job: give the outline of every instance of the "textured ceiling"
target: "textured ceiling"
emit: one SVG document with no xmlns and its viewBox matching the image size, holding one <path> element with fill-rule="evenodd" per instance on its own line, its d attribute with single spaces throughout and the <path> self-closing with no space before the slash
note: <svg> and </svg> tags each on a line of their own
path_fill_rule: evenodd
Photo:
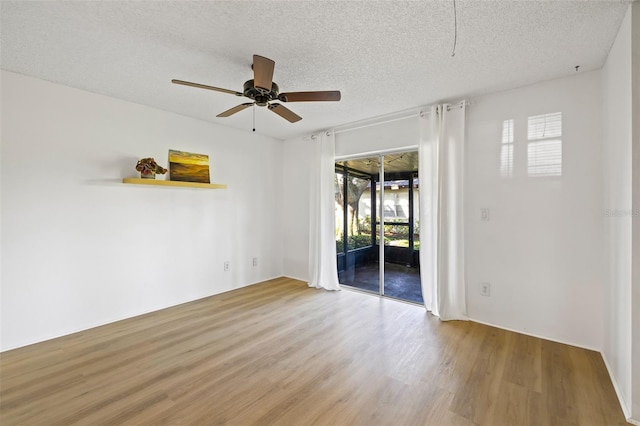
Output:
<svg viewBox="0 0 640 426">
<path fill-rule="evenodd" d="M 264 108 L 256 109 L 256 129 L 260 133 L 283 139 L 436 102 L 507 89 L 575 73 L 574 66 L 580 65 L 580 73 L 602 67 L 630 1 L 457 1 L 457 47 L 455 57 L 451 57 L 454 38 L 454 1 L 337 1 L 196 1 L 123 1 L 1 1 L 1 65 L 3 69 L 241 129 L 252 131 L 252 112 L 250 108 L 229 118 L 215 118 L 216 114 L 247 100 L 226 94 L 170 84 L 174 78 L 241 91 L 243 82 L 252 78 L 251 57 L 256 53 L 276 61 L 274 79 L 283 91 L 342 90 L 342 102 L 286 104 L 304 119 L 293 125 Z"/>
</svg>

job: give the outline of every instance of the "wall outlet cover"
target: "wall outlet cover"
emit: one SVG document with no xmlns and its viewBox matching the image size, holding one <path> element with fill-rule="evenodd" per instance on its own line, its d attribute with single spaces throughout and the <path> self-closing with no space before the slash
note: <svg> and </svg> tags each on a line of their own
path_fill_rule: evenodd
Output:
<svg viewBox="0 0 640 426">
<path fill-rule="evenodd" d="M 491 287 L 490 283 L 481 283 L 481 292 L 480 292 L 482 296 L 490 296 L 491 292 Z"/>
</svg>

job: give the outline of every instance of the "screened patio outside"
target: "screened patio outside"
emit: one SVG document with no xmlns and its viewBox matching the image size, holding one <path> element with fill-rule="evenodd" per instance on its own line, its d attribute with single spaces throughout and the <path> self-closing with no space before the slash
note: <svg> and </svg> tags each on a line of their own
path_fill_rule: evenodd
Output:
<svg viewBox="0 0 640 426">
<path fill-rule="evenodd" d="M 335 189 L 337 265 L 340 283 L 361 290 L 422 304 L 419 257 L 420 233 L 418 209 L 419 201 L 418 155 L 417 151 L 336 162 Z M 380 286 L 380 222 L 384 223 L 384 261 L 382 277 L 384 285 Z M 380 178 L 380 158 L 384 160 L 384 176 Z M 379 217 L 379 204 L 383 202 L 384 220 Z M 380 192 L 384 192 L 383 201 L 380 200 Z"/>
</svg>

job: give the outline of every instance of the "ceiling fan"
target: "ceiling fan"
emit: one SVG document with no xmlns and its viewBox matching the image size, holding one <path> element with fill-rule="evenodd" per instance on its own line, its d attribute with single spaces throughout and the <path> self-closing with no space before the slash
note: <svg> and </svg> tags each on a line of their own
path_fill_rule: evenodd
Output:
<svg viewBox="0 0 640 426">
<path fill-rule="evenodd" d="M 275 64 L 273 60 L 254 54 L 252 67 L 254 74 L 254 78 L 245 82 L 241 92 L 175 79 L 171 83 L 211 90 L 246 97 L 254 101 L 238 105 L 217 115 L 217 117 L 228 117 L 253 105 L 265 107 L 292 123 L 303 119 L 280 103 L 272 103 L 272 101 L 291 102 L 339 101 L 341 97 L 340 91 L 320 91 L 290 92 L 280 93 L 278 85 L 272 81 Z"/>
</svg>

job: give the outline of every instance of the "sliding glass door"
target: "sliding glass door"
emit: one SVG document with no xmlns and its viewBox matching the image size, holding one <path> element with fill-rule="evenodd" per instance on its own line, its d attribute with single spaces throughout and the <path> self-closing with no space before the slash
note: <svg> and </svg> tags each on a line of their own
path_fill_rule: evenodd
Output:
<svg viewBox="0 0 640 426">
<path fill-rule="evenodd" d="M 336 163 L 335 185 L 336 223 L 336 243 L 339 281 L 343 284 L 355 287 L 365 291 L 378 293 L 380 288 L 379 279 L 380 275 L 375 252 L 375 236 L 372 232 L 372 215 L 376 210 L 376 192 L 371 190 L 376 186 L 372 174 L 368 171 L 377 169 L 379 164 L 377 157 L 364 159 L 369 166 L 366 170 L 354 169 L 345 164 Z"/>
<path fill-rule="evenodd" d="M 419 230 L 418 211 L 419 189 L 417 152 L 404 152 L 336 162 L 336 240 L 338 255 L 338 270 L 340 283 L 365 291 L 422 304 L 422 298 L 419 273 Z"/>
<path fill-rule="evenodd" d="M 419 248 L 418 213 L 418 182 L 417 173 L 399 172 L 385 172 L 384 187 L 384 281 L 384 295 L 418 303 L 423 303 L 420 281 L 419 260 Z"/>
</svg>

